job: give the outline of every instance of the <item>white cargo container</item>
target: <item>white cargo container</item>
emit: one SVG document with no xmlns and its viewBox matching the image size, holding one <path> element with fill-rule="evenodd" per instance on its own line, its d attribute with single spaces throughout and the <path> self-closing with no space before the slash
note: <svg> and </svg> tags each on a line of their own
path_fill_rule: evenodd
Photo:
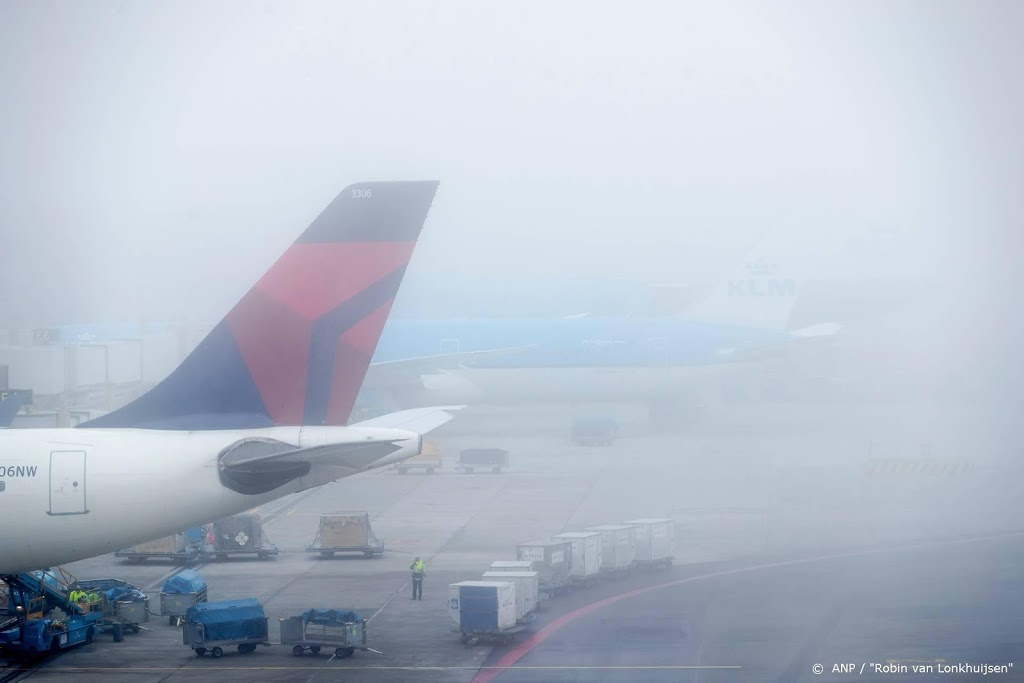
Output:
<svg viewBox="0 0 1024 683">
<path fill-rule="evenodd" d="M 671 565 L 674 553 L 674 521 L 670 519 L 651 519 L 631 520 L 623 523 L 634 528 L 635 557 L 637 564 L 663 564 L 667 566 Z"/>
<path fill-rule="evenodd" d="M 512 571 L 516 572 L 521 571 L 538 571 L 536 561 L 524 560 L 502 560 L 492 562 L 488 571 L 498 571 L 505 572 Z"/>
<path fill-rule="evenodd" d="M 602 560 L 601 571 L 621 571 L 627 569 L 633 565 L 635 557 L 634 527 L 627 525 L 602 525 L 587 528 L 587 531 L 593 531 L 601 534 Z"/>
<path fill-rule="evenodd" d="M 569 575 L 574 579 L 587 579 L 598 574 L 601 567 L 601 533 L 585 531 L 583 532 L 568 532 L 553 536 L 551 540 L 562 541 L 571 541 L 572 561 Z"/>
<path fill-rule="evenodd" d="M 537 571 L 488 571 L 483 574 L 482 579 L 486 581 L 508 581 L 516 584 L 517 619 L 521 620 L 536 609 L 539 598 L 539 576 Z"/>
<path fill-rule="evenodd" d="M 517 625 L 515 585 L 508 581 L 466 581 L 450 585 L 449 594 L 449 614 L 463 634 L 496 634 Z"/>
<path fill-rule="evenodd" d="M 539 572 L 540 585 L 543 591 L 556 591 L 568 584 L 572 563 L 572 543 L 568 540 L 548 540 L 524 543 L 517 545 L 517 558 L 521 561 L 530 561 L 535 563 L 534 570 Z"/>
</svg>

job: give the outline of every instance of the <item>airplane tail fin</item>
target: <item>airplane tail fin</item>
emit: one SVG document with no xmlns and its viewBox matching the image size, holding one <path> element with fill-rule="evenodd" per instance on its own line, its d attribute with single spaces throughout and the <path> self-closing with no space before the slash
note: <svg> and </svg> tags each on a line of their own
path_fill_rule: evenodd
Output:
<svg viewBox="0 0 1024 683">
<path fill-rule="evenodd" d="M 783 249 L 775 242 L 770 243 L 763 235 L 756 248 L 749 254 L 748 258 L 723 281 L 716 284 L 702 301 L 697 302 L 686 317 L 690 319 L 714 323 L 782 330 L 786 329 L 797 300 L 799 281 L 790 268 L 794 261 L 794 254 L 803 250 L 796 248 Z"/>
<path fill-rule="evenodd" d="M 0 430 L 10 426 L 20 409 L 23 403 L 23 397 L 19 394 L 13 394 L 0 401 Z"/>
<path fill-rule="evenodd" d="M 258 282 L 166 380 L 134 402 L 79 427 L 126 427 L 172 429 L 238 429 L 285 425 L 340 425 L 346 423 L 437 189 L 437 181 L 416 182 L 375 182 L 352 185 L 341 192 Z"/>
</svg>

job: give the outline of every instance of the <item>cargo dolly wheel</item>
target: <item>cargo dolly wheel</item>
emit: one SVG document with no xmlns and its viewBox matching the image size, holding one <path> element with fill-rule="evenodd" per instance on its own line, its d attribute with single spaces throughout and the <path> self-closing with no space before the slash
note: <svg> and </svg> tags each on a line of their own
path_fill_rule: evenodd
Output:
<svg viewBox="0 0 1024 683">
<path fill-rule="evenodd" d="M 256 651 L 256 645 L 252 643 L 243 643 L 238 645 L 238 650 L 240 654 L 250 654 Z"/>
<path fill-rule="evenodd" d="M 194 649 L 194 650 L 197 656 L 201 656 L 205 655 L 207 649 L 202 647 L 198 647 Z"/>
<path fill-rule="evenodd" d="M 212 657 L 219 658 L 223 656 L 223 649 L 219 646 L 212 648 L 211 653 Z"/>
<path fill-rule="evenodd" d="M 310 648 L 311 652 L 315 655 L 320 653 L 321 649 L 321 646 L 311 646 Z"/>
<path fill-rule="evenodd" d="M 304 647 L 300 645 L 295 645 L 292 649 L 293 656 L 302 656 L 304 653 Z"/>
</svg>

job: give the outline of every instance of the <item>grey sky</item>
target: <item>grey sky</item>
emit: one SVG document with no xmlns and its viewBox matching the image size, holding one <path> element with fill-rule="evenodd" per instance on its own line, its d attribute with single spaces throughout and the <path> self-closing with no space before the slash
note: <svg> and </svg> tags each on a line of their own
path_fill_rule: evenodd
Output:
<svg viewBox="0 0 1024 683">
<path fill-rule="evenodd" d="M 0 2 L 0 228 L 3 232 L 0 319 L 60 322 L 101 317 L 219 317 L 344 185 L 364 179 L 437 178 L 443 183 L 406 284 L 454 276 L 536 277 L 570 275 L 688 281 L 719 277 L 766 228 L 775 231 L 781 245 L 867 230 L 867 236 L 829 240 L 829 257 L 812 260 L 807 276 L 855 277 L 897 271 L 941 277 L 950 272 L 972 284 L 1012 262 L 1020 211 L 1022 97 L 1019 84 L 1021 5 L 973 0 L 969 2 L 836 3 L 358 2 Z"/>
</svg>

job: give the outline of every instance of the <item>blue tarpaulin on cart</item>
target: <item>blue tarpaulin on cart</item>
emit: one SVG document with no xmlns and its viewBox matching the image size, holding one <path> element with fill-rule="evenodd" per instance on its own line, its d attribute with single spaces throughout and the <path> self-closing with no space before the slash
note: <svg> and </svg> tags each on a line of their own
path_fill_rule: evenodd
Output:
<svg viewBox="0 0 1024 683">
<path fill-rule="evenodd" d="M 350 610 L 326 609 L 311 609 L 302 614 L 303 624 L 313 623 L 318 625 L 333 626 L 341 626 L 347 623 L 360 622 L 361 618 L 359 614 Z"/>
<path fill-rule="evenodd" d="M 266 639 L 268 635 L 267 630 L 267 621 L 263 607 L 256 597 L 229 601 L 199 603 L 189 608 L 186 613 L 186 621 L 190 623 L 199 623 L 203 625 L 205 641 L 223 640 Z"/>
<path fill-rule="evenodd" d="M 206 588 L 206 583 L 197 571 L 186 569 L 171 577 L 163 584 L 162 593 L 199 593 Z"/>
</svg>

